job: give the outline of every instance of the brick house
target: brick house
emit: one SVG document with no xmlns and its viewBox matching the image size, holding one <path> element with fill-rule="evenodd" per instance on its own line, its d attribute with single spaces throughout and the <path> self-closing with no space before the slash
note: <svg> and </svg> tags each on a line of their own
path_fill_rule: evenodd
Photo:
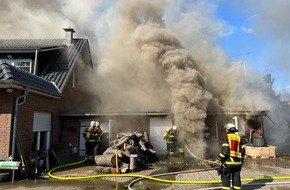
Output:
<svg viewBox="0 0 290 190">
<path fill-rule="evenodd" d="M 91 120 L 98 120 L 101 124 L 104 134 L 103 150 L 107 148 L 111 142 L 115 139 L 117 133 L 121 132 L 142 131 L 151 132 L 151 138 L 155 148 L 161 153 L 165 146 L 165 142 L 161 137 L 165 129 L 172 125 L 171 114 L 164 110 L 154 111 L 114 110 L 103 110 L 96 112 L 96 105 L 91 105 L 89 101 L 83 101 L 92 98 L 96 98 L 84 93 L 80 90 L 80 86 L 85 84 L 86 81 L 82 81 L 81 73 L 86 69 L 92 69 L 93 65 L 92 63 L 88 39 L 74 39 L 73 34 L 75 31 L 71 28 L 65 28 L 65 39 L 0 39 L 0 139 L 3 143 L 0 146 L 0 159 L 7 160 L 11 154 L 14 160 L 19 160 L 19 152 L 17 146 L 20 142 L 24 156 L 29 162 L 31 153 L 37 150 L 44 150 L 48 151 L 52 149 L 56 150 L 64 146 L 71 144 L 77 147 L 79 156 L 83 156 L 85 152 L 85 144 L 81 134 L 89 124 Z M 63 158 L 67 155 L 60 152 L 59 157 Z"/>
<path fill-rule="evenodd" d="M 81 135 L 91 120 L 98 120 L 104 132 L 104 136 L 103 149 L 109 146 L 119 132 L 145 131 L 149 133 L 152 145 L 159 155 L 165 154 L 165 142 L 162 138 L 164 132 L 167 127 L 172 126 L 172 114 L 169 108 L 155 109 L 145 108 L 141 111 L 131 110 L 101 110 L 96 112 L 97 105 L 91 105 L 89 101 L 83 101 L 92 98 L 96 98 L 82 92 L 80 86 L 85 84 L 81 75 L 85 69 L 92 69 L 93 65 L 92 63 L 88 39 L 74 39 L 73 34 L 75 31 L 71 28 L 65 28 L 65 39 L 26 39 L 0 40 L 0 139 L 2 142 L 0 145 L 0 159 L 7 160 L 10 154 L 14 157 L 14 160 L 19 160 L 18 146 L 20 142 L 24 156 L 28 161 L 31 154 L 37 150 L 49 150 L 54 149 L 71 144 L 77 147 L 79 156 L 83 156 L 85 151 L 84 140 Z M 224 119 L 225 115 L 222 116 L 209 113 L 205 122 L 210 135 L 208 140 L 215 144 L 224 131 L 223 126 L 225 120 L 232 121 L 236 116 L 238 121 L 242 121 L 247 120 L 248 113 L 244 112 L 238 113 L 234 112 L 227 115 L 228 119 Z M 240 125 L 243 131 L 246 131 L 247 122 Z M 62 158 L 66 155 L 61 154 Z"/>
<path fill-rule="evenodd" d="M 81 92 L 80 87 L 83 83 L 81 73 L 86 69 L 93 69 L 88 39 L 74 39 L 73 34 L 75 31 L 71 28 L 65 28 L 65 39 L 0 39 L 0 142 L 0 159 L 7 160 L 11 154 L 14 160 L 20 160 L 20 152 L 28 160 L 31 153 L 37 150 L 48 150 L 64 140 L 68 131 L 77 136 L 79 123 L 76 121 L 63 121 L 59 118 L 60 113 L 73 112 L 91 109 L 89 104 L 85 105 L 82 100 L 89 96 Z M 78 138 L 71 138 L 70 142 L 77 144 Z M 23 151 L 18 151 L 20 146 Z M 63 127 L 70 126 L 69 129 Z"/>
</svg>

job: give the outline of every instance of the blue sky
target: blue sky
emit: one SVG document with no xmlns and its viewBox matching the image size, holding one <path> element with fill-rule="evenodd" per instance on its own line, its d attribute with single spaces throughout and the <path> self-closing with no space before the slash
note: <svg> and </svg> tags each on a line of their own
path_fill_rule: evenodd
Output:
<svg viewBox="0 0 290 190">
<path fill-rule="evenodd" d="M 234 60 L 239 60 L 246 61 L 248 70 L 253 67 L 259 71 L 263 75 L 270 73 L 274 79 L 273 88 L 282 88 L 290 86 L 290 78 L 288 74 L 290 74 L 289 68 L 290 70 L 289 49 L 289 28 L 290 22 L 285 21 L 290 11 L 285 12 L 290 6 L 289 1 L 264 1 L 263 2 L 259 1 L 229 1 L 221 0 L 219 1 L 215 1 L 217 6 L 216 17 L 225 23 L 226 29 L 223 37 L 219 38 L 219 42 L 221 46 L 227 53 L 230 58 Z"/>
</svg>

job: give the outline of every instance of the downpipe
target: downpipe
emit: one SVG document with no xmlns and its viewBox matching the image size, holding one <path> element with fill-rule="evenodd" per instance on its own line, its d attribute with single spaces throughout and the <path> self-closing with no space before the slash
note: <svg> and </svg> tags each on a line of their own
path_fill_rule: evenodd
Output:
<svg viewBox="0 0 290 190">
<path fill-rule="evenodd" d="M 29 92 L 30 88 L 28 85 L 26 88 L 25 86 L 25 89 L 24 94 L 20 96 L 15 99 L 14 109 L 13 118 L 13 127 L 12 144 L 12 148 L 11 152 L 12 160 L 14 160 L 15 156 L 16 133 L 17 123 L 18 107 L 25 103 L 26 102 L 26 98 Z M 22 98 L 22 102 L 18 102 L 21 100 Z"/>
</svg>

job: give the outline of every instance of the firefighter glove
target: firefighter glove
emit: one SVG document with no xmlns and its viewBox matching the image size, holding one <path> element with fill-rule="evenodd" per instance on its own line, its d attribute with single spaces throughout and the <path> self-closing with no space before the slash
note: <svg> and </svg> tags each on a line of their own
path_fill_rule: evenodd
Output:
<svg viewBox="0 0 290 190">
<path fill-rule="evenodd" d="M 218 176 L 219 174 L 220 176 L 223 172 L 223 166 L 221 164 L 217 169 Z"/>
<path fill-rule="evenodd" d="M 221 160 L 222 159 L 218 158 L 214 161 L 219 165 L 221 165 Z"/>
</svg>

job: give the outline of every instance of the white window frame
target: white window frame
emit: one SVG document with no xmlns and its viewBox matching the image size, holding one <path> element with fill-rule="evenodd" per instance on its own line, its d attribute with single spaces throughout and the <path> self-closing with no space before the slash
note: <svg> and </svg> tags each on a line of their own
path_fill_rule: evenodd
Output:
<svg viewBox="0 0 290 190">
<path fill-rule="evenodd" d="M 32 59 L 1 59 L 1 62 L 7 63 L 17 68 L 21 69 L 30 73 L 32 73 Z"/>
</svg>

